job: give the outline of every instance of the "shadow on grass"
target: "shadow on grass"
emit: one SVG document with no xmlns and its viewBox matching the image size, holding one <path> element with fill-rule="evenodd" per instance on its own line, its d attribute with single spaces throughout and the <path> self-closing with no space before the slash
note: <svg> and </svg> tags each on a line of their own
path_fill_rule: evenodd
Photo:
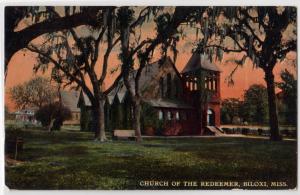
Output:
<svg viewBox="0 0 300 195">
<path fill-rule="evenodd" d="M 35 132 L 26 136 L 27 144 L 21 157 L 28 162 L 20 166 L 6 167 L 6 184 L 13 189 L 158 189 L 156 188 L 143 188 L 138 185 L 140 181 L 147 180 L 184 181 L 188 180 L 203 181 L 243 181 L 248 180 L 285 181 L 289 183 L 289 188 L 296 186 L 297 142 L 270 142 L 263 140 L 233 138 L 201 139 L 182 139 L 168 140 L 146 139 L 141 145 L 128 141 L 120 141 L 108 142 L 103 144 L 91 141 L 87 138 L 91 134 L 77 133 L 69 133 L 56 134 L 56 140 L 62 139 L 60 143 L 41 144 L 41 140 L 35 137 Z M 41 135 L 44 142 L 51 142 L 54 138 L 50 135 Z"/>
</svg>

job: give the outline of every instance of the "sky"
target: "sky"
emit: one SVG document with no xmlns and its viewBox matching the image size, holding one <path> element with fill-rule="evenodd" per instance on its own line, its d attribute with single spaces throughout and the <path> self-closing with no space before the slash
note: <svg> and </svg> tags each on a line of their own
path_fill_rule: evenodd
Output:
<svg viewBox="0 0 300 195">
<path fill-rule="evenodd" d="M 235 84 L 229 87 L 225 81 L 226 78 L 234 68 L 236 64 L 227 60 L 239 58 L 239 56 L 235 54 L 225 54 L 222 61 L 214 61 L 221 70 L 221 97 L 222 99 L 235 97 L 242 99 L 244 91 L 248 89 L 253 84 L 261 84 L 265 85 L 263 69 L 254 68 L 251 60 L 247 60 L 243 66 L 238 68 L 233 77 Z M 16 109 L 14 103 L 10 98 L 8 92 L 9 89 L 14 86 L 26 82 L 37 75 L 33 72 L 33 67 L 36 62 L 36 54 L 23 50 L 21 50 L 14 55 L 9 63 L 8 73 L 5 84 L 5 103 L 8 107 L 9 111 L 13 111 Z M 191 51 L 193 49 L 196 38 L 194 31 L 187 29 L 185 32 L 185 39 L 180 41 L 179 42 L 177 48 L 179 52 L 178 53 L 177 59 L 175 64 L 179 72 L 182 70 L 188 61 L 192 54 Z M 290 53 L 284 61 L 277 64 L 274 70 L 275 81 L 280 81 L 280 72 L 285 69 L 287 69 L 296 75 L 296 68 L 291 59 L 296 59 L 296 53 Z M 151 37 L 155 36 L 155 30 L 154 25 L 150 23 L 146 23 L 142 28 L 142 38 Z M 108 71 L 120 64 L 117 56 L 119 51 L 117 49 L 112 52 L 110 57 Z M 100 76 L 103 53 L 106 44 L 102 44 L 100 47 L 99 59 L 96 66 L 96 69 Z M 108 75 L 105 81 L 105 87 L 109 86 L 114 80 L 117 77 L 118 73 L 108 74 Z M 80 27 L 75 30 L 84 36 L 85 32 L 84 27 Z M 22 21 L 18 28 L 21 29 L 27 25 L 29 25 L 27 21 Z M 43 37 L 39 37 L 31 43 L 37 44 L 43 40 Z M 154 54 L 153 61 L 160 57 L 158 49 Z M 49 77 L 49 70 L 44 74 L 38 72 L 38 75 Z"/>
</svg>

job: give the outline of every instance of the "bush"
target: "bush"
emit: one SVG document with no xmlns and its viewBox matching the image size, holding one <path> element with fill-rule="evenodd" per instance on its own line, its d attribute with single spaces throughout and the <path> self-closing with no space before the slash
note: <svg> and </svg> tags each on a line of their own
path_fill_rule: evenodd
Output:
<svg viewBox="0 0 300 195">
<path fill-rule="evenodd" d="M 60 130 L 60 128 L 65 120 L 68 120 L 72 118 L 72 115 L 70 109 L 62 105 L 58 102 L 54 102 L 56 103 L 48 104 L 42 107 L 36 112 L 35 116 L 38 121 L 40 121 L 43 127 L 47 127 L 52 130 Z"/>
<path fill-rule="evenodd" d="M 160 120 L 158 120 L 157 112 L 159 112 L 154 108 L 146 103 L 144 103 L 142 107 L 141 116 L 142 116 L 141 119 L 142 119 L 141 122 L 143 128 L 142 129 L 142 133 L 145 134 L 145 129 L 150 127 L 154 129 L 156 135 L 158 130 L 159 129 L 163 126 L 162 125 Z"/>
</svg>

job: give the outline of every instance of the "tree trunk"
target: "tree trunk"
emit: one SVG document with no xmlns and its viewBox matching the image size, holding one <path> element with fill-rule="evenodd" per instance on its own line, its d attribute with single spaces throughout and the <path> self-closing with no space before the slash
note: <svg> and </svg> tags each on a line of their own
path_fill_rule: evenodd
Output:
<svg viewBox="0 0 300 195">
<path fill-rule="evenodd" d="M 136 139 L 137 142 L 141 142 L 142 141 L 141 132 L 140 115 L 141 117 L 141 101 L 138 99 L 134 101 L 134 127 L 135 131 Z"/>
<path fill-rule="evenodd" d="M 281 137 L 279 132 L 278 121 L 276 105 L 275 93 L 274 76 L 272 70 L 268 71 L 265 71 L 265 78 L 267 85 L 268 100 L 269 118 L 270 134 L 270 139 L 273 141 L 277 141 L 281 140 Z"/>
<path fill-rule="evenodd" d="M 107 138 L 105 132 L 105 115 L 104 104 L 104 100 L 100 100 L 99 102 L 100 102 L 99 108 L 100 112 L 100 117 L 99 115 L 100 121 L 100 136 L 99 138 L 101 142 L 107 141 Z"/>
<path fill-rule="evenodd" d="M 92 105 L 93 109 L 92 110 L 92 127 L 95 134 L 95 137 L 94 137 L 96 141 L 99 137 L 100 135 L 100 106 L 98 105 Z"/>
<path fill-rule="evenodd" d="M 52 118 L 51 117 L 50 122 L 48 126 L 48 132 L 51 132 L 51 130 L 53 126 L 55 120 L 56 119 Z"/>
<path fill-rule="evenodd" d="M 104 117 L 104 104 L 102 100 L 100 100 L 98 104 L 94 105 L 93 106 L 92 115 L 93 113 L 93 129 L 95 133 L 95 140 L 100 140 L 102 142 L 107 140 L 105 132 Z"/>
</svg>

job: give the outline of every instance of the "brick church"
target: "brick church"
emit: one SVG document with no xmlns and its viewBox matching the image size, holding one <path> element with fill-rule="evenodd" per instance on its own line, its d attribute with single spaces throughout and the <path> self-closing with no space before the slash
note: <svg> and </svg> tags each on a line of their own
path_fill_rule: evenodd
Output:
<svg viewBox="0 0 300 195">
<path fill-rule="evenodd" d="M 141 120 L 142 128 L 142 134 L 147 135 L 163 135 L 167 136 L 192 135 L 203 135 L 220 133 L 220 102 L 220 71 L 218 67 L 208 59 L 208 56 L 204 54 L 193 54 L 181 72 L 179 72 L 170 58 L 167 58 L 164 62 L 158 61 L 150 64 L 143 70 L 140 82 L 141 91 L 143 96 L 143 100 Z M 105 124 L 106 130 L 125 129 L 132 129 L 133 109 L 129 94 L 122 80 L 108 95 L 105 105 Z M 81 94 L 81 98 L 79 98 L 79 105 L 82 115 L 84 110 L 88 110 L 89 103 L 84 94 Z M 131 81 L 134 90 L 134 76 Z"/>
</svg>

